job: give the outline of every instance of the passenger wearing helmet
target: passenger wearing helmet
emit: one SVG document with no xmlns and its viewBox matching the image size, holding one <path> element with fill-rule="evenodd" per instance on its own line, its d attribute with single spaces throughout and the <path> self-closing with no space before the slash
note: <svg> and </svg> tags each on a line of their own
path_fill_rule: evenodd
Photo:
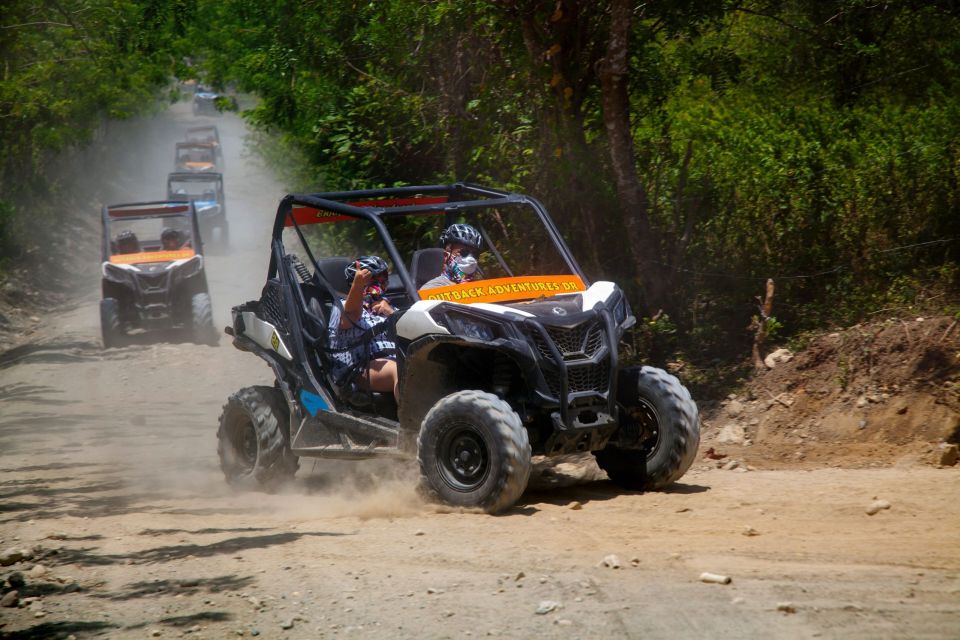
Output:
<svg viewBox="0 0 960 640">
<path fill-rule="evenodd" d="M 117 235 L 115 242 L 117 254 L 131 254 L 140 252 L 140 247 L 138 239 L 134 232 L 129 230 L 126 230 Z"/>
<path fill-rule="evenodd" d="M 388 279 L 388 267 L 385 261 L 377 256 L 362 256 L 346 267 L 344 273 L 350 288 L 346 299 L 342 301 L 343 310 L 336 306 L 332 309 L 328 331 L 330 352 L 335 364 L 333 375 L 341 385 L 354 381 L 372 391 L 393 393 L 398 399 L 398 374 L 395 351 L 395 342 L 384 334 L 369 336 L 369 330 L 383 323 L 395 310 L 384 296 Z"/>
<path fill-rule="evenodd" d="M 180 249 L 183 243 L 183 235 L 179 230 L 167 227 L 162 230 L 161 237 L 162 250 L 167 251 L 172 251 Z"/>
<path fill-rule="evenodd" d="M 444 259 L 441 274 L 425 283 L 421 289 L 447 286 L 482 279 L 483 275 L 478 262 L 482 245 L 482 238 L 479 232 L 469 224 L 452 224 L 440 235 L 440 243 L 444 250 Z"/>
</svg>

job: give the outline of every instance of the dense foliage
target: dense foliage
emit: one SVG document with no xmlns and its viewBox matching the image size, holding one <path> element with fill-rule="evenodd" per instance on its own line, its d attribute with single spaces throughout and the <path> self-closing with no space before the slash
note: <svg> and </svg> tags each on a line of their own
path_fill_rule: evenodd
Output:
<svg viewBox="0 0 960 640">
<path fill-rule="evenodd" d="M 122 113 L 144 97 L 175 61 L 192 60 L 191 71 L 217 86 L 232 82 L 261 98 L 248 117 L 302 152 L 310 168 L 298 188 L 333 189 L 465 179 L 533 193 L 549 206 L 590 276 L 615 279 L 630 290 L 640 312 L 657 319 L 648 330 L 676 333 L 691 350 L 715 354 L 750 337 L 744 329 L 767 277 L 777 279 L 776 324 L 791 332 L 835 322 L 852 322 L 876 310 L 956 304 L 960 278 L 956 257 L 960 246 L 960 12 L 955 2 L 848 0 L 677 0 L 637 4 L 622 0 L 386 0 L 371 3 L 354 0 L 97 0 L 102 10 L 65 9 L 84 26 L 20 25 L 0 45 L 8 70 L 0 89 L 0 129 L 7 148 L 34 163 L 84 131 L 63 123 L 89 122 L 95 112 Z M 69 19 L 17 1 L 2 19 L 5 26 L 42 20 L 69 24 Z M 4 187 L 26 166 L 38 176 L 36 165 L 3 157 Z M 91 90 L 77 93 L 62 78 L 76 76 Z"/>
<path fill-rule="evenodd" d="M 156 90 L 166 84 L 174 68 L 170 44 L 182 27 L 175 21 L 174 3 L 130 0 L 5 0 L 0 15 L 0 232 L 0 258 L 17 258 L 23 245 L 16 241 L 43 224 L 37 217 L 37 204 L 56 188 L 63 163 L 71 158 L 71 152 L 90 141 L 104 118 L 124 118 L 155 105 Z"/>
<path fill-rule="evenodd" d="M 614 278 L 632 289 L 645 315 L 664 309 L 693 345 L 712 351 L 740 335 L 768 276 L 778 280 L 777 317 L 791 332 L 824 323 L 851 321 L 880 308 L 905 308 L 932 297 L 946 303 L 958 290 L 957 241 L 960 236 L 960 13 L 952 2 L 783 1 L 626 3 L 622 1 L 546 0 L 334 2 L 286 1 L 267 7 L 252 0 L 196 0 L 194 42 L 208 36 L 204 70 L 218 79 L 233 79 L 263 99 L 250 115 L 256 123 L 278 130 L 305 151 L 315 171 L 312 187 L 335 188 L 465 179 L 525 190 L 547 202 L 591 276 Z"/>
</svg>

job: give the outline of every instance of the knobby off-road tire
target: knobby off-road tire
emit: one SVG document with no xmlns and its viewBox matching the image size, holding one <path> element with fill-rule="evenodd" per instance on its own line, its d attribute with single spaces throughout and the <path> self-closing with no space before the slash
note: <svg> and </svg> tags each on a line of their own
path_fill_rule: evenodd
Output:
<svg viewBox="0 0 960 640">
<path fill-rule="evenodd" d="M 594 453 L 598 466 L 605 471 L 614 483 L 632 490 L 655 490 L 664 488 L 682 477 L 696 457 L 700 436 L 698 410 L 688 391 L 677 378 L 660 369 L 645 366 L 641 368 L 624 369 L 620 374 L 618 389 L 618 402 L 652 432 L 640 449 L 622 449 L 612 445 Z"/>
<path fill-rule="evenodd" d="M 191 298 L 191 321 L 193 341 L 198 344 L 205 344 L 213 346 L 217 346 L 219 337 L 213 322 L 211 298 L 208 293 L 196 293 Z"/>
<path fill-rule="evenodd" d="M 287 407 L 281 391 L 271 387 L 256 386 L 245 388 L 230 396 L 223 408 L 218 431 L 218 454 L 221 468 L 229 484 L 244 487 L 254 485 L 271 492 L 293 478 L 299 466 L 298 458 L 290 451 L 288 428 L 289 416 Z"/>
<path fill-rule="evenodd" d="M 443 398 L 429 411 L 422 423 L 417 440 L 422 489 L 428 496 L 452 505 L 481 508 L 491 514 L 511 507 L 526 489 L 531 469 L 531 451 L 528 435 L 518 416 L 507 403 L 492 394 L 474 390 L 455 392 Z"/>
<path fill-rule="evenodd" d="M 100 315 L 103 344 L 105 348 L 111 348 L 121 345 L 124 335 L 120 325 L 119 312 L 119 305 L 117 300 L 112 298 L 105 298 L 100 301 Z"/>
</svg>

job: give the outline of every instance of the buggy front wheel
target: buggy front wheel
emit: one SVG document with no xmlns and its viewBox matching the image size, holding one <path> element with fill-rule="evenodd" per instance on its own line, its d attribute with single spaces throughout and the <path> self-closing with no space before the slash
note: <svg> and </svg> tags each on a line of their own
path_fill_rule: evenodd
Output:
<svg viewBox="0 0 960 640">
<path fill-rule="evenodd" d="M 492 514 L 511 507 L 526 488 L 531 468 L 531 451 L 528 435 L 518 416 L 507 403 L 490 393 L 469 390 L 451 394 L 440 400 L 428 413 L 421 426 L 418 439 L 418 457 L 421 475 L 421 486 L 429 495 L 449 504 L 468 507 L 479 507 Z"/>
<path fill-rule="evenodd" d="M 198 344 L 206 344 L 212 346 L 217 346 L 219 337 L 213 322 L 211 300 L 208 293 L 197 293 L 192 296 L 191 301 L 191 321 L 193 341 Z"/>
<path fill-rule="evenodd" d="M 658 368 L 645 366 L 628 368 L 620 371 L 618 385 L 618 402 L 621 407 L 621 430 L 628 430 L 631 434 L 629 447 L 616 446 L 623 443 L 623 438 L 594 453 L 598 466 L 603 469 L 614 483 L 631 490 L 655 490 L 664 488 L 679 479 L 693 463 L 699 444 L 700 435 L 698 410 L 688 391 L 677 378 Z"/>
<path fill-rule="evenodd" d="M 118 300 L 112 298 L 105 298 L 100 301 L 100 315 L 103 344 L 105 348 L 109 348 L 120 346 L 124 335 L 120 324 Z"/>
</svg>

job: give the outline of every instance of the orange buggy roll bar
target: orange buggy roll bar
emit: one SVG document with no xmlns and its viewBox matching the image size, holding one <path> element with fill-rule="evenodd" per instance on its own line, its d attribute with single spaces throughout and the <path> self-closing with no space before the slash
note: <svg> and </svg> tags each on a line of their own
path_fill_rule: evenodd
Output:
<svg viewBox="0 0 960 640">
<path fill-rule="evenodd" d="M 293 205 L 290 217 L 288 215 L 284 222 L 284 226 L 291 227 L 295 220 L 297 225 L 306 225 L 339 222 L 360 219 L 355 217 L 336 213 L 332 211 L 304 205 Z M 444 196 L 425 197 L 393 198 L 346 202 L 346 204 L 356 207 L 394 207 L 439 204 L 448 202 L 448 198 Z M 435 214 L 441 215 L 444 211 L 436 211 Z"/>
</svg>

